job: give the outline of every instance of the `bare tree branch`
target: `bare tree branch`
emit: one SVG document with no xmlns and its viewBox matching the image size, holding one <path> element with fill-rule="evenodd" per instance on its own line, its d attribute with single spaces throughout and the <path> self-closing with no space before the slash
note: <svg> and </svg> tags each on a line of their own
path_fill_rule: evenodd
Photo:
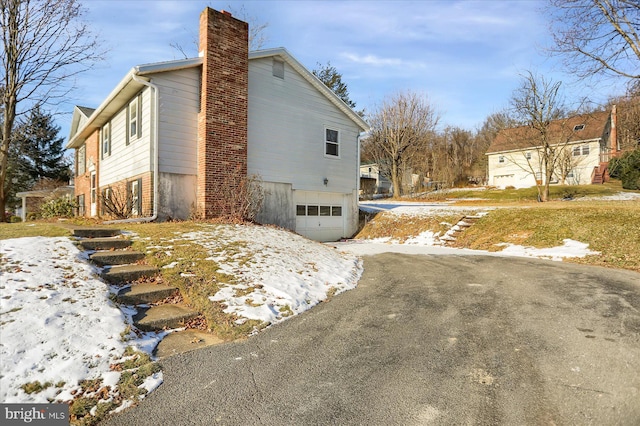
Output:
<svg viewBox="0 0 640 426">
<path fill-rule="evenodd" d="M 91 68 L 102 56 L 97 38 L 92 34 L 88 25 L 81 20 L 84 12 L 78 0 L 0 0 L 0 27 L 3 49 L 0 55 L 0 60 L 3 72 L 0 84 L 2 99 L 2 139 L 0 147 L 0 212 L 4 211 L 6 199 L 4 188 L 6 176 L 9 147 L 12 140 L 12 134 L 16 117 L 27 112 L 36 105 L 47 105 L 60 100 L 72 89 L 73 77 Z"/>
</svg>

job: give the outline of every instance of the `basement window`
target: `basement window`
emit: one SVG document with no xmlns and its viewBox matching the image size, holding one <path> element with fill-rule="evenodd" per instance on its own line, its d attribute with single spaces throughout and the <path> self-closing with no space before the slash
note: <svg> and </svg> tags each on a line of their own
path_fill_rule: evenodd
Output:
<svg viewBox="0 0 640 426">
<path fill-rule="evenodd" d="M 274 58 L 273 61 L 272 66 L 272 70 L 273 76 L 282 79 L 284 79 L 284 62 L 280 60 Z"/>
</svg>

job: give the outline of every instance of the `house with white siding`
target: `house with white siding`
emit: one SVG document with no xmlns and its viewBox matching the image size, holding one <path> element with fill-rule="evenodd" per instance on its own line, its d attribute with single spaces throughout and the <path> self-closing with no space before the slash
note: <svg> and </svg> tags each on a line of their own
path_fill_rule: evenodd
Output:
<svg viewBox="0 0 640 426">
<path fill-rule="evenodd" d="M 565 184 L 572 185 L 604 183 L 608 178 L 608 161 L 621 152 L 617 137 L 616 120 L 616 106 L 609 111 L 602 111 L 556 120 L 549 123 L 546 136 L 552 148 L 556 151 L 554 168 L 550 184 Z M 518 188 L 531 187 L 542 183 L 546 175 L 540 154 L 543 147 L 540 141 L 541 134 L 530 126 L 523 126 L 500 130 L 486 153 L 488 160 L 488 183 L 499 188 L 513 187 Z"/>
<path fill-rule="evenodd" d="M 105 217 L 104 200 L 117 199 L 116 194 L 127 194 L 131 217 L 143 220 L 186 219 L 192 217 L 212 218 L 216 216 L 221 202 L 220 185 L 227 184 L 234 173 L 260 176 L 266 199 L 256 220 L 262 223 L 276 224 L 317 240 L 328 241 L 350 236 L 356 232 L 358 219 L 359 135 L 368 129 L 367 123 L 283 48 L 248 52 L 248 25 L 226 13 L 207 8 L 200 15 L 200 56 L 196 58 L 134 66 L 96 109 L 75 108 L 67 147 L 76 151 L 75 193 L 82 216 Z"/>
</svg>

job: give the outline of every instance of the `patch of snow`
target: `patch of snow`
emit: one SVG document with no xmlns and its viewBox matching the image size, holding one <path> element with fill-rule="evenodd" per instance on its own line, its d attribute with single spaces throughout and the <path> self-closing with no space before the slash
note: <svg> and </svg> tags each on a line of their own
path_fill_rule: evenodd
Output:
<svg viewBox="0 0 640 426">
<path fill-rule="evenodd" d="M 590 250 L 588 248 L 588 244 L 569 239 L 563 239 L 563 246 L 548 248 L 538 248 L 509 244 L 500 244 L 507 247 L 500 252 L 501 255 L 508 256 L 547 258 L 558 261 L 564 258 L 578 257 L 580 258 L 589 255 L 596 255 L 600 254 L 599 252 Z"/>
<path fill-rule="evenodd" d="M 0 240 L 0 252 L 3 262 L 0 284 L 3 296 L 0 302 L 2 342 L 0 346 L 0 357 L 2 361 L 0 380 L 0 399 L 4 402 L 23 402 L 46 403 L 48 398 L 57 398 L 57 391 L 70 392 L 76 389 L 81 380 L 98 378 L 110 372 L 109 364 L 122 355 L 126 346 L 119 336 L 126 326 L 123 313 L 108 300 L 108 286 L 95 276 L 95 270 L 91 265 L 78 261 L 79 249 L 67 238 L 32 237 L 6 240 Z M 65 382 L 64 386 L 58 388 L 52 386 L 42 392 L 27 394 L 19 387 L 33 381 L 57 383 Z"/>
<path fill-rule="evenodd" d="M 589 197 L 575 198 L 576 201 L 594 200 L 596 201 L 600 200 L 607 201 L 631 201 L 640 200 L 640 192 L 619 192 L 619 193 L 612 195 L 596 197 Z"/>
<path fill-rule="evenodd" d="M 218 263 L 222 272 L 235 276 L 240 282 L 225 285 L 214 295 L 209 296 L 211 300 L 223 303 L 226 307 L 224 311 L 235 314 L 242 318 L 257 320 L 271 324 L 279 322 L 291 315 L 301 313 L 327 298 L 329 291 L 338 293 L 355 287 L 362 273 L 362 261 L 350 254 L 340 253 L 325 245 L 311 241 L 296 234 L 269 227 L 237 225 L 226 227 L 212 227 L 210 231 L 206 230 L 181 235 L 210 250 L 211 259 Z M 223 250 L 225 244 L 234 244 L 234 250 L 231 254 Z"/>
</svg>

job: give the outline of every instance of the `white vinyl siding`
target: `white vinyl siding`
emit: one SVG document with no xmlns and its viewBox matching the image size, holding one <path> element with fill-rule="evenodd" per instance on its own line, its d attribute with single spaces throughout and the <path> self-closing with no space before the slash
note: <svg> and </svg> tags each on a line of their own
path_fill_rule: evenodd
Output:
<svg viewBox="0 0 640 426">
<path fill-rule="evenodd" d="M 150 136 L 151 132 L 150 121 L 151 89 L 145 88 L 140 94 L 140 103 L 141 107 L 139 112 L 140 136 L 135 142 L 127 143 L 128 122 L 127 118 L 128 104 L 118 112 L 110 118 L 111 155 L 103 159 L 100 164 L 100 188 L 152 170 L 152 164 L 153 158 L 150 154 Z"/>
<path fill-rule="evenodd" d="M 291 183 L 294 189 L 350 193 L 357 189 L 358 169 L 358 153 L 357 140 L 359 128 L 321 93 L 285 62 L 285 80 L 273 77 L 273 63 L 272 58 L 250 60 L 249 69 L 249 118 L 248 172 L 260 175 L 264 181 Z M 324 134 L 326 128 L 339 130 L 339 160 L 334 156 L 326 156 Z M 328 178 L 328 185 L 324 186 L 324 178 Z"/>
<path fill-rule="evenodd" d="M 197 171 L 197 120 L 199 109 L 200 67 L 157 74 L 153 78 L 152 82 L 159 87 L 160 97 L 159 148 L 160 153 L 159 170 L 162 173 L 187 174 L 195 175 Z"/>
</svg>

